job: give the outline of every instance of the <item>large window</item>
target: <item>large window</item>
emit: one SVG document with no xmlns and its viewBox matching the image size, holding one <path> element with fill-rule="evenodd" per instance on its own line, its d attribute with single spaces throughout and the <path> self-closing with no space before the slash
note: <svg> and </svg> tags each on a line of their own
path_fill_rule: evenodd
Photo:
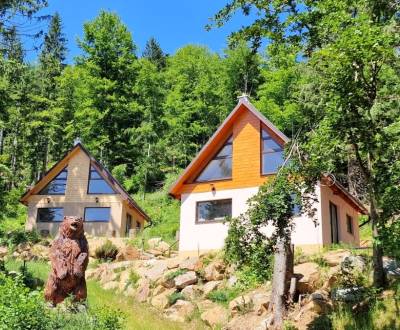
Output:
<svg viewBox="0 0 400 330">
<path fill-rule="evenodd" d="M 110 219 L 110 208 L 108 207 L 86 207 L 85 210 L 84 218 L 86 222 L 108 222 Z"/>
<path fill-rule="evenodd" d="M 38 208 L 37 213 L 37 222 L 59 222 L 63 221 L 64 213 L 64 212 L 63 208 Z"/>
<path fill-rule="evenodd" d="M 205 201 L 197 202 L 196 211 L 196 222 L 201 223 L 213 221 L 223 221 L 227 217 L 232 217 L 232 199 L 225 199 L 223 200 Z"/>
<path fill-rule="evenodd" d="M 284 162 L 284 157 L 283 148 L 269 135 L 265 129 L 262 129 L 262 146 L 261 155 L 262 159 L 261 163 L 262 169 L 262 174 L 272 174 L 277 172 L 279 168 Z"/>
<path fill-rule="evenodd" d="M 42 195 L 64 195 L 66 190 L 67 179 L 68 173 L 67 168 L 64 168 L 53 180 L 48 183 L 46 187 L 41 190 L 39 194 Z"/>
<path fill-rule="evenodd" d="M 218 180 L 229 179 L 232 177 L 232 144 L 233 138 L 231 136 L 217 154 L 208 164 L 198 177 L 196 181 L 199 182 Z"/>
<path fill-rule="evenodd" d="M 106 182 L 103 178 L 93 166 L 91 166 L 90 169 L 89 175 L 88 194 L 113 194 L 115 193 L 111 186 Z"/>
</svg>

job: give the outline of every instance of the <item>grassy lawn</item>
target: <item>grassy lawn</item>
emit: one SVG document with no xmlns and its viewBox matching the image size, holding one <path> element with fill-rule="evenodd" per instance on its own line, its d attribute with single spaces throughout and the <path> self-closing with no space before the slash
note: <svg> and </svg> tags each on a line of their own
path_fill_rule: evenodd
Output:
<svg viewBox="0 0 400 330">
<path fill-rule="evenodd" d="M 161 317 L 159 311 L 156 310 L 149 306 L 135 302 L 132 298 L 128 298 L 116 293 L 113 291 L 107 291 L 101 288 L 97 282 L 89 280 L 87 284 L 88 286 L 88 301 L 89 307 L 99 307 L 106 306 L 115 309 L 121 310 L 125 316 L 125 328 L 129 330 L 146 330 L 163 329 L 167 330 L 178 329 L 183 329 L 182 325 L 178 323 L 167 321 Z M 28 270 L 36 277 L 46 281 L 49 270 L 49 266 L 47 263 L 39 262 L 28 262 L 27 265 Z M 17 270 L 21 267 L 22 262 L 13 260 L 9 260 L 6 264 L 6 268 L 9 270 Z"/>
</svg>

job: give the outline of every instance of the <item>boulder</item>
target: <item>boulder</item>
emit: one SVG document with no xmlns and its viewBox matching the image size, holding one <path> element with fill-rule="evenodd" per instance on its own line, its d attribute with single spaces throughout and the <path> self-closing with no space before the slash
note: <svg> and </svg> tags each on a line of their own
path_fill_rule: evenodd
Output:
<svg viewBox="0 0 400 330">
<path fill-rule="evenodd" d="M 216 306 L 212 308 L 207 310 L 201 314 L 201 318 L 206 324 L 207 325 L 213 328 L 214 327 L 221 326 L 227 323 L 228 321 L 228 314 L 226 310 L 221 306 Z"/>
<path fill-rule="evenodd" d="M 118 288 L 119 288 L 119 282 L 115 281 L 110 281 L 112 282 L 108 282 L 102 285 L 103 289 L 108 290 L 114 290 Z"/>
<path fill-rule="evenodd" d="M 191 271 L 197 271 L 202 268 L 202 263 L 198 257 L 189 257 L 179 263 L 179 268 L 181 269 L 185 269 Z"/>
<path fill-rule="evenodd" d="M 118 276 L 115 272 L 107 268 L 101 274 L 100 280 L 100 284 L 103 285 L 106 283 L 114 281 L 116 281 L 116 280 Z"/>
<path fill-rule="evenodd" d="M 151 304 L 155 307 L 159 309 L 164 309 L 168 307 L 169 307 L 169 301 L 168 297 L 176 291 L 175 289 L 168 289 L 158 295 L 153 297 L 151 300 Z"/>
<path fill-rule="evenodd" d="M 167 268 L 170 269 L 174 269 L 179 267 L 180 260 L 177 258 L 171 258 L 167 260 Z"/>
<path fill-rule="evenodd" d="M 252 306 L 253 311 L 258 315 L 262 315 L 263 313 L 267 312 L 269 307 L 270 301 L 270 294 L 264 293 L 256 293 L 251 296 Z"/>
<path fill-rule="evenodd" d="M 128 245 L 130 246 L 126 246 L 120 249 L 116 257 L 116 261 L 136 260 L 140 258 L 140 253 L 135 247 Z"/>
<path fill-rule="evenodd" d="M 123 291 L 122 294 L 127 297 L 134 297 L 136 295 L 136 291 L 133 287 L 132 285 L 128 285 Z"/>
<path fill-rule="evenodd" d="M 109 263 L 103 265 L 107 267 L 107 268 L 116 272 L 135 266 L 135 261 L 127 260 L 128 261 L 124 261 Z"/>
<path fill-rule="evenodd" d="M 98 269 L 88 269 L 87 271 L 86 269 L 85 275 L 86 279 L 89 279 L 94 278 L 95 280 L 96 275 L 97 277 Z"/>
<path fill-rule="evenodd" d="M 167 253 L 170 249 L 170 245 L 167 243 L 163 241 L 162 241 L 154 248 L 157 250 L 161 252 L 162 252 L 163 255 Z"/>
<path fill-rule="evenodd" d="M 156 281 L 160 279 L 163 275 L 163 274 L 167 269 L 167 265 L 166 261 L 162 260 L 153 260 L 153 263 L 149 264 L 148 268 L 144 268 L 138 269 L 138 273 L 143 277 L 145 277 L 152 281 Z"/>
<path fill-rule="evenodd" d="M 166 288 L 164 286 L 160 285 L 159 285 L 155 288 L 154 289 L 152 293 L 153 296 L 156 296 L 166 291 Z"/>
<path fill-rule="evenodd" d="M 339 250 L 330 251 L 324 254 L 324 258 L 327 264 L 331 267 L 333 267 L 341 264 L 342 260 L 347 256 L 350 256 L 350 252 L 346 250 L 341 250 L 343 249 Z"/>
<path fill-rule="evenodd" d="M 309 262 L 300 264 L 294 266 L 294 274 L 298 279 L 297 284 L 297 288 L 298 292 L 302 294 L 306 293 L 310 293 L 316 290 L 317 284 L 320 278 L 320 272 L 317 264 L 312 262 Z"/>
<path fill-rule="evenodd" d="M 338 274 L 340 270 L 340 266 L 336 266 L 331 268 L 330 268 L 327 275 L 327 278 L 322 287 L 322 289 L 330 292 L 338 281 Z"/>
<path fill-rule="evenodd" d="M 186 286 L 181 292 L 185 298 L 185 299 L 190 300 L 194 300 L 203 293 L 202 289 L 197 285 L 188 285 L 190 286 Z"/>
<path fill-rule="evenodd" d="M 156 238 L 152 238 L 147 241 L 147 242 L 149 249 L 155 249 L 158 244 L 162 241 L 162 238 L 160 237 L 154 237 Z"/>
<path fill-rule="evenodd" d="M 207 281 L 213 281 L 220 280 L 224 279 L 225 268 L 225 264 L 221 261 L 212 261 L 204 270 L 204 276 Z"/>
<path fill-rule="evenodd" d="M 139 302 L 145 302 L 148 298 L 150 294 L 150 280 L 146 279 L 140 279 L 138 283 L 138 287 L 136 291 L 136 300 Z"/>
<path fill-rule="evenodd" d="M 305 306 L 305 310 L 311 311 L 316 313 L 318 314 L 325 313 L 329 312 L 332 308 L 332 304 L 330 302 L 328 298 L 328 294 L 327 292 L 322 290 L 318 290 L 310 295 L 308 304 Z"/>
<path fill-rule="evenodd" d="M 351 255 L 349 256 L 345 256 L 342 261 L 340 265 L 342 272 L 350 274 L 354 272 L 361 273 L 365 271 L 367 266 L 365 258 L 362 256 L 355 256 Z"/>
<path fill-rule="evenodd" d="M 234 299 L 229 303 L 229 307 L 231 315 L 232 317 L 240 312 L 243 312 L 251 310 L 252 306 L 252 300 L 250 296 L 248 295 L 242 295 Z"/>
<path fill-rule="evenodd" d="M 0 258 L 2 258 L 6 256 L 7 256 L 8 252 L 8 248 L 6 247 L 0 247 Z"/>
<path fill-rule="evenodd" d="M 186 273 L 178 276 L 174 278 L 175 285 L 177 288 L 182 289 L 187 286 L 192 284 L 196 284 L 198 280 L 196 273 L 194 271 L 190 271 Z"/>
<path fill-rule="evenodd" d="M 210 292 L 211 292 L 217 289 L 221 282 L 222 281 L 209 281 L 211 282 L 207 282 L 203 287 L 203 292 L 206 297 Z"/>
<path fill-rule="evenodd" d="M 164 314 L 169 319 L 173 321 L 181 322 L 185 322 L 193 313 L 195 309 L 195 306 L 190 302 L 183 300 L 178 300 L 175 304 L 167 309 Z"/>
<path fill-rule="evenodd" d="M 386 257 L 383 261 L 383 267 L 386 274 L 389 280 L 393 280 L 398 279 L 400 278 L 400 262 L 398 262 L 395 260 L 387 258 L 386 260 Z"/>
<path fill-rule="evenodd" d="M 160 284 L 166 288 L 171 288 L 175 287 L 175 279 L 173 278 L 171 278 L 171 274 L 175 272 L 175 269 L 174 271 L 170 271 L 164 274 L 160 281 Z"/>
<path fill-rule="evenodd" d="M 227 281 L 227 287 L 231 288 L 235 286 L 237 284 L 238 280 L 238 278 L 234 275 L 232 275 L 232 277 L 231 275 Z"/>
<path fill-rule="evenodd" d="M 154 257 L 162 256 L 163 254 L 164 253 L 159 250 L 155 249 L 150 249 L 146 251 Z"/>
<path fill-rule="evenodd" d="M 33 256 L 37 259 L 42 260 L 49 260 L 49 248 L 45 246 L 39 244 L 35 244 L 31 249 L 31 252 Z"/>
<path fill-rule="evenodd" d="M 130 280 L 131 269 L 127 269 L 123 271 L 119 274 L 119 289 L 121 292 L 125 290 L 125 289 L 128 285 Z"/>
<path fill-rule="evenodd" d="M 335 290 L 334 291 L 332 295 L 332 299 L 338 301 L 349 302 L 353 303 L 358 302 L 362 300 L 364 296 L 365 289 L 361 287 L 353 287 L 349 288 L 339 288 Z"/>
</svg>

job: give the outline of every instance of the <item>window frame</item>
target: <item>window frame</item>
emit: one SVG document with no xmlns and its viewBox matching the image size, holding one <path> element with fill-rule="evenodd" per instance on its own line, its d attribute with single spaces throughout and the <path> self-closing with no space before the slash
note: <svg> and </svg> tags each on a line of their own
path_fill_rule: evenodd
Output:
<svg viewBox="0 0 400 330">
<path fill-rule="evenodd" d="M 231 207 L 231 213 L 230 217 L 232 217 L 232 210 L 233 202 L 232 198 L 222 198 L 224 199 L 206 200 L 196 201 L 195 214 L 195 224 L 206 224 L 221 223 L 225 221 L 225 218 L 221 220 L 211 220 L 199 221 L 198 214 L 198 208 L 200 203 L 214 202 L 225 201 L 230 201 Z"/>
<path fill-rule="evenodd" d="M 37 208 L 36 217 L 36 223 L 61 223 L 63 221 L 64 215 L 64 207 L 39 207 Z M 61 220 L 53 221 L 55 220 L 49 221 L 40 221 L 39 216 L 39 210 L 43 210 L 41 209 L 55 209 L 62 210 L 62 216 Z"/>
<path fill-rule="evenodd" d="M 223 145 L 222 145 L 214 155 L 201 170 L 197 175 L 193 182 L 196 183 L 206 183 L 210 182 L 227 181 L 232 180 L 233 164 L 233 134 L 230 134 Z M 231 159 L 231 174 L 229 177 L 223 178 L 219 178 L 208 180 L 200 180 L 198 179 L 204 171 L 210 164 L 213 160 L 220 160 L 223 159 Z M 228 145 L 231 145 L 231 155 L 229 156 L 219 156 L 218 158 L 218 154 L 223 150 L 223 148 Z"/>
<path fill-rule="evenodd" d="M 91 223 L 106 223 L 111 222 L 112 215 L 111 214 L 111 208 L 110 206 L 102 207 L 93 206 L 89 206 L 84 208 L 84 222 Z M 109 219 L 107 220 L 86 220 L 86 210 L 88 209 L 109 209 Z"/>
<path fill-rule="evenodd" d="M 100 173 L 99 169 L 91 164 L 90 164 L 88 177 L 87 184 L 87 195 L 113 195 L 117 194 L 113 187 L 110 184 Z M 89 191 L 90 187 L 90 182 L 91 180 L 98 181 L 103 181 L 110 187 L 113 192 L 98 192 L 94 193 Z M 91 178 L 91 174 L 92 172 L 96 172 L 98 174 L 99 178 Z M 93 167 L 93 171 L 92 169 Z"/>
<path fill-rule="evenodd" d="M 354 226 L 353 217 L 348 214 L 346 214 L 346 229 L 347 233 L 354 236 Z M 350 225 L 350 229 L 351 229 L 349 232 L 349 223 Z"/>
<path fill-rule="evenodd" d="M 265 172 L 265 174 L 263 170 L 264 158 L 264 154 L 273 154 L 279 152 L 275 150 L 272 152 L 264 152 L 264 140 L 271 140 L 273 141 L 280 146 L 281 149 L 280 152 L 284 153 L 284 146 L 275 139 L 272 136 L 265 127 L 261 124 L 260 127 L 260 175 L 263 176 L 267 176 L 274 175 L 278 172 L 279 168 L 277 171 L 273 172 Z M 264 138 L 263 135 L 263 131 L 264 131 L 268 134 L 269 138 Z"/>
<path fill-rule="evenodd" d="M 39 191 L 38 195 L 44 196 L 48 195 L 49 196 L 55 195 L 62 196 L 66 194 L 67 189 L 68 171 L 68 166 L 66 166 L 51 180 Z M 43 189 L 44 191 L 49 185 L 55 181 L 55 180 L 62 181 L 66 182 L 65 183 L 65 188 L 63 193 L 48 193 L 50 192 L 43 193 Z M 57 179 L 57 178 L 62 172 L 66 172 L 66 174 L 65 178 Z"/>
</svg>

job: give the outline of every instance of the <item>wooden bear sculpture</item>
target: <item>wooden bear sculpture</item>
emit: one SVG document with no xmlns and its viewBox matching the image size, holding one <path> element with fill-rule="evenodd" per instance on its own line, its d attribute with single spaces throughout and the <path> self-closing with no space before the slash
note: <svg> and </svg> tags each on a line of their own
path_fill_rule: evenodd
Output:
<svg viewBox="0 0 400 330">
<path fill-rule="evenodd" d="M 85 271 L 87 267 L 89 253 L 87 240 L 84 234 L 83 223 L 83 219 L 77 217 L 65 216 L 59 230 L 59 235 L 53 242 L 50 251 L 51 270 L 46 285 L 44 293 L 46 300 L 51 302 L 55 305 L 63 301 L 67 296 L 72 295 L 75 301 L 86 300 L 87 292 L 85 278 Z"/>
</svg>

